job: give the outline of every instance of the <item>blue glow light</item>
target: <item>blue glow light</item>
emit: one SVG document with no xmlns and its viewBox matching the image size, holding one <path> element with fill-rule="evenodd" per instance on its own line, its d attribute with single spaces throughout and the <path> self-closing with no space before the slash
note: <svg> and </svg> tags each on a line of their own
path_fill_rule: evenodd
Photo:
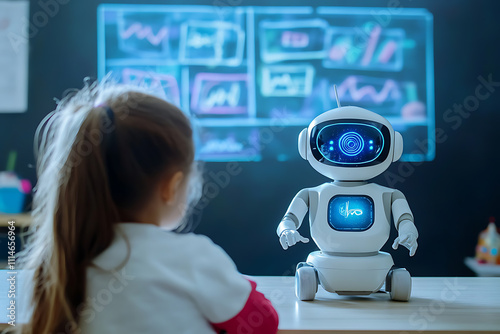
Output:
<svg viewBox="0 0 500 334">
<path fill-rule="evenodd" d="M 373 144 L 373 140 L 371 140 L 370 139 L 369 144 Z"/>
<path fill-rule="evenodd" d="M 334 144 L 334 141 L 332 140 L 330 140 L 329 144 L 332 145 Z"/>
<path fill-rule="evenodd" d="M 330 146 L 329 150 L 332 151 L 333 151 L 334 147 L 332 146 Z"/>
<path fill-rule="evenodd" d="M 369 149 L 372 150 L 373 150 L 373 146 L 370 146 Z"/>
<path fill-rule="evenodd" d="M 492 248 L 490 252 L 491 252 L 491 255 L 495 256 L 499 253 L 498 252 L 496 248 Z"/>
<path fill-rule="evenodd" d="M 340 137 L 339 143 L 339 147 L 342 152 L 343 153 L 348 156 L 355 156 L 362 152 L 364 147 L 364 143 L 363 139 L 359 133 L 352 131 L 344 134 Z"/>
</svg>

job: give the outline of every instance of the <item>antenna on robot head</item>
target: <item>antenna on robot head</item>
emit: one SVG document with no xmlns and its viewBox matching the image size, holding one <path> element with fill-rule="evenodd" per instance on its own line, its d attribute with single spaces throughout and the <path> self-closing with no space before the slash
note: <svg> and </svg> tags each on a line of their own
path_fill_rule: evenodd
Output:
<svg viewBox="0 0 500 334">
<path fill-rule="evenodd" d="M 337 86 L 335 85 L 333 86 L 334 90 L 336 99 L 336 101 L 339 109 L 341 106 L 339 99 L 337 90 Z"/>
</svg>

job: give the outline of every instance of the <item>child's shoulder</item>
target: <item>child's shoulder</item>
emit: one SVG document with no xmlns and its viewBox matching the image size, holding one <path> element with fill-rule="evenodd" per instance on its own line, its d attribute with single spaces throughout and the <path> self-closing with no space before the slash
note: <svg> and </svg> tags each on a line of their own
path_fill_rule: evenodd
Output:
<svg viewBox="0 0 500 334">
<path fill-rule="evenodd" d="M 181 250 L 182 254 L 179 254 L 179 259 L 184 259 L 184 261 L 189 262 L 194 266 L 199 268 L 201 270 L 236 270 L 236 267 L 229 255 L 225 252 L 223 248 L 216 244 L 207 236 L 193 233 L 186 234 L 177 234 L 174 236 L 170 236 L 178 241 L 176 249 Z"/>
<path fill-rule="evenodd" d="M 220 246 L 216 244 L 207 236 L 199 234 L 191 233 L 184 234 L 175 234 L 173 237 L 179 242 L 179 246 L 186 250 L 190 254 L 195 254 L 200 257 L 229 257 L 226 253 Z"/>
<path fill-rule="evenodd" d="M 180 233 L 164 230 L 154 225 L 144 226 L 141 224 L 120 224 L 120 228 L 131 242 L 132 245 L 141 248 L 160 248 L 166 251 L 171 251 L 175 249 L 176 257 L 181 258 L 187 256 L 195 255 L 198 257 L 224 257 L 228 255 L 207 236 L 193 233 Z"/>
<path fill-rule="evenodd" d="M 205 250 L 209 251 L 211 249 L 216 249 L 221 248 L 213 242 L 210 238 L 204 235 L 193 233 L 185 233 L 165 232 L 165 238 L 169 239 L 169 242 L 172 242 L 178 244 L 184 248 L 188 247 L 194 250 Z"/>
<path fill-rule="evenodd" d="M 224 250 L 223 248 L 216 244 L 208 236 L 192 233 L 181 234 L 172 232 L 165 232 L 165 244 L 169 243 L 164 249 L 171 252 L 171 256 L 162 256 L 163 260 L 168 261 L 169 267 L 175 263 L 185 270 L 192 271 L 199 273 L 204 273 L 210 276 L 215 276 L 212 274 L 207 274 L 216 271 L 224 271 L 236 273 L 237 269 L 235 264 L 228 254 Z"/>
</svg>

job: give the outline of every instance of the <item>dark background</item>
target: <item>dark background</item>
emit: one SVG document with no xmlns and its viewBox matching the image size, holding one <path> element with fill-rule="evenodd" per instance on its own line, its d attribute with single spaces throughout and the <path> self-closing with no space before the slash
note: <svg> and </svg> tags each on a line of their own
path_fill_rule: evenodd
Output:
<svg viewBox="0 0 500 334">
<path fill-rule="evenodd" d="M 490 216 L 500 217 L 499 173 L 500 137 L 500 87 L 496 87 L 494 92 L 455 130 L 443 117 L 444 112 L 474 93 L 480 76 L 487 78 L 491 73 L 493 81 L 500 82 L 500 24 L 498 19 L 500 1 L 419 1 L 399 0 L 401 7 L 425 7 L 434 15 L 434 47 L 436 127 L 442 129 L 444 141 L 437 144 L 436 160 L 422 164 L 394 163 L 386 174 L 398 179 L 390 185 L 386 176 L 379 176 L 374 182 L 397 188 L 404 192 L 413 211 L 420 234 L 417 254 L 409 259 L 407 249 L 390 250 L 397 265 L 407 267 L 414 276 L 466 276 L 474 274 L 463 265 L 464 257 L 473 255 L 478 233 L 485 228 Z M 212 198 L 203 213 L 194 216 L 202 222 L 196 231 L 208 235 L 229 253 L 243 273 L 255 275 L 292 275 L 297 262 L 305 260 L 307 254 L 316 248 L 313 243 L 297 245 L 285 252 L 280 247 L 275 229 L 295 193 L 302 188 L 315 186 L 328 180 L 317 173 L 304 161 L 292 162 L 239 163 L 239 175 L 232 176 L 227 186 L 217 186 L 218 194 Z M 36 182 L 32 144 L 34 130 L 43 117 L 55 107 L 53 97 L 61 97 L 66 88 L 82 88 L 84 76 L 97 77 L 96 11 L 99 0 L 69 0 L 68 4 L 60 5 L 59 12 L 30 39 L 29 84 L 29 111 L 23 114 L 0 114 L 0 169 L 4 168 L 9 150 L 18 150 L 17 172 L 23 177 Z M 386 7 L 398 1 L 307 1 L 273 1 L 272 5 L 318 5 Z M 221 5 L 237 3 L 244 6 L 269 4 L 269 1 L 237 0 L 193 1 L 189 4 Z M 227 163 L 207 163 L 204 168 L 215 173 L 226 169 Z M 34 14 L 42 9 L 37 0 L 31 2 L 30 22 Z M 388 250 L 396 234 L 394 230 L 384 250 Z M 306 220 L 300 232 L 309 237 Z M 165 4 L 171 2 L 150 0 L 142 3 Z M 128 0 L 114 1 L 107 3 L 134 3 Z M 207 182 L 214 182 L 213 177 L 207 174 Z"/>
</svg>

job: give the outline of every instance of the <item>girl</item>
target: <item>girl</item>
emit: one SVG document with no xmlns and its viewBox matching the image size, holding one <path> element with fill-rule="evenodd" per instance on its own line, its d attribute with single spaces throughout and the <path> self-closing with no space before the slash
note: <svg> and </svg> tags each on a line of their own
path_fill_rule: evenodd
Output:
<svg viewBox="0 0 500 334">
<path fill-rule="evenodd" d="M 39 179 L 34 199 L 34 232 L 24 256 L 25 269 L 33 269 L 30 320 L 20 331 L 31 334 L 88 333 L 239 333 L 277 333 L 278 317 L 270 302 L 256 290 L 256 284 L 240 275 L 228 255 L 208 238 L 200 235 L 176 233 L 191 204 L 197 199 L 201 182 L 194 165 L 194 149 L 190 121 L 178 108 L 160 99 L 131 87 L 106 84 L 87 84 L 86 88 L 60 101 L 56 110 L 43 121 L 38 130 L 38 166 Z"/>
</svg>

